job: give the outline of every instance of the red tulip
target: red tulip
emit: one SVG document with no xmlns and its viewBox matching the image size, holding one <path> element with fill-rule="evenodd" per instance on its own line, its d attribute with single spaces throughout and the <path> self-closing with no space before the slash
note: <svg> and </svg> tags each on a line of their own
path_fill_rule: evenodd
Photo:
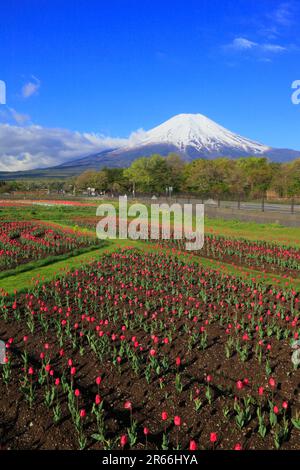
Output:
<svg viewBox="0 0 300 470">
<path fill-rule="evenodd" d="M 76 368 L 75 367 L 71 367 L 71 368 L 70 372 L 72 376 L 75 375 L 76 371 Z"/>
<path fill-rule="evenodd" d="M 166 411 L 163 411 L 161 415 L 163 421 L 166 421 L 168 419 L 168 415 Z"/>
<path fill-rule="evenodd" d="M 237 443 L 234 448 L 234 450 L 238 451 L 242 450 L 242 445 L 239 443 Z"/>
<path fill-rule="evenodd" d="M 102 400 L 99 394 L 98 393 L 95 397 L 95 404 L 98 405 L 100 404 Z"/>
<path fill-rule="evenodd" d="M 176 357 L 176 366 L 179 367 L 181 363 L 181 361 L 180 357 Z"/>
<path fill-rule="evenodd" d="M 127 443 L 128 440 L 127 435 L 122 435 L 120 439 L 121 448 L 122 447 L 124 447 Z"/>
<path fill-rule="evenodd" d="M 149 429 L 146 427 L 144 427 L 143 432 L 145 436 L 146 434 L 146 437 L 149 433 Z"/>
<path fill-rule="evenodd" d="M 100 385 L 102 380 L 103 379 L 99 376 L 95 378 L 97 379 L 95 381 L 97 385 Z"/>
<path fill-rule="evenodd" d="M 79 389 L 75 389 L 75 392 L 74 393 L 76 397 L 79 397 L 80 396 L 80 392 Z"/>
<path fill-rule="evenodd" d="M 243 383 L 240 379 L 239 381 L 237 381 L 236 385 L 238 390 L 244 389 L 243 388 Z"/>
<path fill-rule="evenodd" d="M 264 391 L 264 387 L 260 386 L 258 390 L 258 392 L 259 396 L 263 396 Z"/>
<path fill-rule="evenodd" d="M 150 356 L 154 357 L 156 354 L 156 350 L 155 349 L 151 349 L 150 352 Z"/>
<path fill-rule="evenodd" d="M 284 401 L 282 404 L 283 409 L 285 409 L 285 411 L 288 407 L 288 402 Z"/>
<path fill-rule="evenodd" d="M 81 409 L 80 412 L 80 417 L 83 419 L 86 415 L 86 411 L 83 409 Z"/>
<path fill-rule="evenodd" d="M 275 405 L 273 409 L 274 413 L 277 415 L 279 413 L 279 409 L 278 406 Z"/>
<path fill-rule="evenodd" d="M 275 378 L 270 378 L 269 380 L 269 384 L 273 389 L 276 385 L 276 383 L 274 379 Z"/>
<path fill-rule="evenodd" d="M 34 371 L 35 370 L 31 367 L 29 367 L 28 372 L 29 375 L 33 375 Z"/>
<path fill-rule="evenodd" d="M 181 418 L 179 416 L 175 416 L 174 419 L 174 423 L 176 426 L 180 426 L 181 424 Z"/>
<path fill-rule="evenodd" d="M 197 445 L 195 441 L 193 440 L 191 440 L 189 446 L 189 450 L 193 451 L 197 450 Z"/>
<path fill-rule="evenodd" d="M 217 433 L 213 432 L 211 433 L 210 434 L 210 441 L 211 443 L 215 443 L 217 440 Z"/>
<path fill-rule="evenodd" d="M 130 401 L 126 401 L 124 404 L 124 409 L 130 409 L 131 411 L 132 407 L 132 403 Z"/>
</svg>

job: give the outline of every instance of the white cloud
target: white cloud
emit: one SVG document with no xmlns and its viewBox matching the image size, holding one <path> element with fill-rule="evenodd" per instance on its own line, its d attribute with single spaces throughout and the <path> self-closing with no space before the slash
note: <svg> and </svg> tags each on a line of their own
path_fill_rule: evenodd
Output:
<svg viewBox="0 0 300 470">
<path fill-rule="evenodd" d="M 264 44 L 261 46 L 263 50 L 268 52 L 275 53 L 279 53 L 287 51 L 287 48 L 283 46 L 275 44 L 267 43 L 268 44 Z"/>
<path fill-rule="evenodd" d="M 35 168 L 43 168 L 57 165 L 64 162 L 91 154 L 99 152 L 106 149 L 119 147 L 128 144 L 128 139 L 115 139 L 91 133 L 86 133 L 74 132 L 66 129 L 44 128 L 40 126 L 33 125 L 22 127 L 6 124 L 0 124 L 0 171 L 12 171 L 27 170 Z"/>
<path fill-rule="evenodd" d="M 13 124 L 25 125 L 24 124 L 29 122 L 31 118 L 28 114 L 21 113 L 15 109 L 7 106 L 1 106 L 0 109 L 0 123 Z"/>
<path fill-rule="evenodd" d="M 134 146 L 138 144 L 142 143 L 147 136 L 147 132 L 143 129 L 141 128 L 131 133 L 128 139 L 127 145 L 130 146 Z"/>
<path fill-rule="evenodd" d="M 38 91 L 40 87 L 40 80 L 33 76 L 32 77 L 32 81 L 27 82 L 22 88 L 22 97 L 26 99 L 36 94 L 37 94 Z"/>
<path fill-rule="evenodd" d="M 235 38 L 231 44 L 229 46 L 234 49 L 239 50 L 247 50 L 252 49 L 252 48 L 257 46 L 258 44 L 255 42 L 254 42 L 242 37 L 237 37 L 239 38 Z"/>
<path fill-rule="evenodd" d="M 270 62 L 275 55 L 279 55 L 285 53 L 299 52 L 299 47 L 295 44 L 288 42 L 291 34 L 291 29 L 296 26 L 300 10 L 300 5 L 298 0 L 287 0 L 281 2 L 274 6 L 272 4 L 268 9 L 268 13 L 259 16 L 255 15 L 249 19 L 249 23 L 252 28 L 247 31 L 247 37 L 241 36 L 235 37 L 230 43 L 223 46 L 223 52 L 227 53 L 245 53 L 244 56 L 248 58 L 250 57 L 258 59 L 259 61 Z M 253 25 L 255 26 L 255 33 L 253 33 Z"/>
<path fill-rule="evenodd" d="M 8 108 L 9 113 L 10 113 L 13 120 L 18 124 L 23 124 L 29 121 L 30 120 L 30 116 L 26 114 L 20 113 L 13 108 Z"/>
<path fill-rule="evenodd" d="M 289 26 L 293 23 L 294 15 L 294 2 L 283 2 L 269 15 L 270 19 L 274 21 L 274 22 L 278 24 L 286 27 Z"/>
<path fill-rule="evenodd" d="M 267 43 L 260 43 L 241 37 L 235 37 L 232 42 L 224 47 L 226 51 L 239 52 L 248 52 L 257 56 L 260 58 L 276 54 L 287 52 L 288 48 L 279 44 Z"/>
</svg>

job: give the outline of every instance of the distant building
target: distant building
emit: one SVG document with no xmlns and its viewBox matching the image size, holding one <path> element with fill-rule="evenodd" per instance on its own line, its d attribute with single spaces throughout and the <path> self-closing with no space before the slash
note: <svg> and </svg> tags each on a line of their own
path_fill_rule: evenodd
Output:
<svg viewBox="0 0 300 470">
<path fill-rule="evenodd" d="M 88 187 L 87 190 L 88 195 L 92 196 L 96 196 L 96 188 L 94 188 Z"/>
</svg>

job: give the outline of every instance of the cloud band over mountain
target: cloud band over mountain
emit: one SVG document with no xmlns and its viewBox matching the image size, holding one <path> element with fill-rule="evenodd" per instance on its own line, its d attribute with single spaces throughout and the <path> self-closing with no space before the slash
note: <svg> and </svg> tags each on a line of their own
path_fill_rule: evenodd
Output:
<svg viewBox="0 0 300 470">
<path fill-rule="evenodd" d="M 46 128 L 34 125 L 23 127 L 4 124 L 0 124 L 0 171 L 21 171 L 36 168 L 44 168 L 63 163 L 75 157 L 79 157 L 103 150 L 122 146 L 128 144 L 128 139 L 111 138 L 91 133 L 84 133 L 56 128 Z"/>
</svg>

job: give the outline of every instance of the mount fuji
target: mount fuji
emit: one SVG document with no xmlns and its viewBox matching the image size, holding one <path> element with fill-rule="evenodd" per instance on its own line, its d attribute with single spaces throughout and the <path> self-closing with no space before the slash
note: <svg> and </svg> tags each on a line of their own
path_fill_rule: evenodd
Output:
<svg viewBox="0 0 300 470">
<path fill-rule="evenodd" d="M 19 172 L 0 172 L 0 179 L 9 179 L 25 177 L 60 177 L 77 175 L 88 169 L 100 170 L 104 167 L 117 168 L 128 167 L 136 159 L 140 157 L 148 157 L 153 154 L 158 154 L 165 156 L 172 152 L 177 153 L 186 161 L 191 161 L 197 158 L 213 159 L 220 157 L 237 158 L 241 157 L 256 156 L 266 157 L 275 162 L 286 162 L 300 157 L 300 151 L 285 149 L 276 149 L 241 136 L 232 132 L 201 114 L 179 114 L 148 131 L 141 131 L 132 135 L 122 147 L 106 150 L 77 159 L 73 159 L 55 167 Z"/>
<path fill-rule="evenodd" d="M 178 153 L 185 161 L 191 161 L 197 158 L 211 159 L 221 157 L 237 158 L 251 156 L 265 156 L 276 162 L 291 160 L 300 156 L 300 152 L 286 149 L 276 149 L 241 136 L 230 131 L 201 114 L 178 114 L 160 125 L 148 131 L 137 133 L 133 138 L 128 140 L 128 144 L 120 148 L 107 150 L 73 161 L 67 162 L 56 168 L 74 168 L 74 170 L 92 168 L 99 169 L 105 166 L 110 167 L 128 167 L 136 158 L 149 156 L 155 153 L 166 157 L 170 152 Z"/>
<path fill-rule="evenodd" d="M 262 153 L 269 150 L 268 147 L 241 137 L 233 133 L 204 116 L 200 114 L 179 114 L 160 125 L 147 132 L 144 138 L 141 142 L 142 145 L 150 145 L 154 143 L 168 143 L 174 145 L 183 152 L 188 152 L 189 148 L 194 149 L 198 152 L 202 152 L 209 154 L 224 152 L 224 149 L 234 149 L 235 152 Z"/>
</svg>

